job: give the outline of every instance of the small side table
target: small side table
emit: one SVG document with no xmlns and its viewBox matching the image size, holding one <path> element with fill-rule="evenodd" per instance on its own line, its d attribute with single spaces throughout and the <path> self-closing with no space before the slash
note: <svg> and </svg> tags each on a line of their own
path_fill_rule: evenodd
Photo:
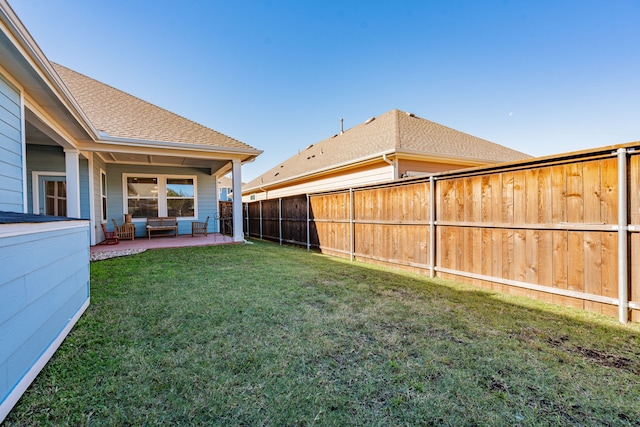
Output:
<svg viewBox="0 0 640 427">
<path fill-rule="evenodd" d="M 118 227 L 118 235 L 120 239 L 126 239 L 135 240 L 135 226 L 131 223 L 126 223 L 121 226 Z"/>
</svg>

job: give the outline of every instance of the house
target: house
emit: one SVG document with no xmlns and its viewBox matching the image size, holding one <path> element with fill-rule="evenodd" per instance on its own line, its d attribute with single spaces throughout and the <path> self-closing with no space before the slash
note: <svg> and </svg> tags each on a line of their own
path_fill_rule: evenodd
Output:
<svg viewBox="0 0 640 427">
<path fill-rule="evenodd" d="M 232 179 L 227 176 L 223 176 L 218 179 L 218 187 L 219 197 L 218 195 L 220 201 L 232 201 L 233 197 Z M 246 183 L 242 183 L 243 186 Z"/>
<path fill-rule="evenodd" d="M 191 222 L 215 215 L 218 209 L 217 178 L 231 172 L 232 188 L 241 191 L 241 165 L 262 152 L 230 137 L 184 118 L 48 60 L 6 0 L 0 0 L 0 272 L 0 423 L 50 358 L 89 304 L 89 246 L 103 241 L 102 225 L 109 227 L 112 218 L 122 223 L 125 214 L 131 214 L 138 234 L 143 235 L 147 217 L 177 216 L 180 233 L 191 233 Z M 242 241 L 242 204 L 240 200 L 233 203 L 235 241 Z M 211 222 L 212 231 L 217 231 L 217 224 Z"/>
<path fill-rule="evenodd" d="M 231 186 L 237 177 L 240 186 L 240 167 L 243 162 L 252 160 L 261 152 L 241 142 L 57 64 L 52 64 L 55 71 L 60 77 L 97 133 L 97 137 L 82 144 L 80 149 L 86 151 L 93 170 L 95 215 L 90 215 L 96 224 L 114 218 L 121 222 L 125 213 L 132 215 L 137 234 L 144 235 L 146 217 L 178 216 L 179 233 L 190 233 L 192 221 L 203 220 L 208 216 L 216 217 L 217 209 L 218 179 L 232 170 Z M 33 144 L 32 153 L 44 149 L 51 157 L 50 148 Z M 233 237 L 237 241 L 244 240 L 241 232 Z M 96 226 L 96 242 L 100 232 Z"/>
<path fill-rule="evenodd" d="M 373 117 L 352 128 L 312 145 L 243 186 L 243 201 L 263 200 L 301 194 L 320 192 L 394 180 L 407 177 L 523 159 L 531 157 L 525 154 L 491 142 L 447 127 L 419 117 L 413 114 L 394 109 L 377 117 Z"/>
</svg>

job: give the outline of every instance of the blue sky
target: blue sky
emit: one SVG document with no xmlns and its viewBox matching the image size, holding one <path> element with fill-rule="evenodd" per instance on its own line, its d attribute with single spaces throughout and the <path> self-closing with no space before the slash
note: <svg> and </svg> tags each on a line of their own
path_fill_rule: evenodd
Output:
<svg viewBox="0 0 640 427">
<path fill-rule="evenodd" d="M 541 156 L 640 140 L 640 0 L 525 0 L 403 1 L 266 0 L 246 1 L 184 0 L 179 2 L 159 0 L 8 0 L 49 59 L 264 150 L 258 160 L 243 167 L 243 181 L 249 181 L 305 147 L 339 132 L 342 117 L 346 129 L 395 108 L 536 156 Z"/>
</svg>

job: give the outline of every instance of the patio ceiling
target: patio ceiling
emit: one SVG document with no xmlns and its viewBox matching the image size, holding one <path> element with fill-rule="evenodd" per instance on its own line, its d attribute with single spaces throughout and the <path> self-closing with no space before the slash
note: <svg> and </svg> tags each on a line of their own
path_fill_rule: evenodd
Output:
<svg viewBox="0 0 640 427">
<path fill-rule="evenodd" d="M 92 149 L 107 163 L 183 167 L 210 169 L 213 174 L 227 167 L 232 158 L 222 158 L 218 155 L 204 156 L 200 153 L 179 152 L 174 155 L 169 151 L 161 152 L 157 150 L 132 149 L 132 147 L 113 146 L 109 144 L 104 144 L 104 150 Z M 64 144 L 56 134 L 35 118 L 31 117 L 25 121 L 25 132 L 27 144 L 51 146 L 63 146 Z"/>
<path fill-rule="evenodd" d="M 150 154 L 123 153 L 111 151 L 99 152 L 99 155 L 108 163 L 124 163 L 129 164 L 152 165 L 175 166 L 201 168 L 210 168 L 215 171 L 221 168 L 229 162 L 229 160 L 208 159 Z"/>
</svg>

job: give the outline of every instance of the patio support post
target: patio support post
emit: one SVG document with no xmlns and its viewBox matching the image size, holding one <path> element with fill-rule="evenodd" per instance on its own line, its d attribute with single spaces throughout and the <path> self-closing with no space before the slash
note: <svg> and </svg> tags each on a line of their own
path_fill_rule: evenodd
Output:
<svg viewBox="0 0 640 427">
<path fill-rule="evenodd" d="M 242 195 L 241 172 L 241 160 L 233 160 L 232 165 L 232 190 L 234 196 L 232 202 L 233 232 L 233 242 L 243 242 L 244 240 L 242 213 Z"/>
<path fill-rule="evenodd" d="M 67 217 L 74 218 L 81 218 L 80 205 L 80 181 L 79 158 L 79 151 L 75 149 L 68 149 L 64 149 L 65 157 L 66 190 L 66 195 Z"/>
<path fill-rule="evenodd" d="M 628 199 L 627 176 L 627 151 L 624 147 L 617 150 L 618 170 L 618 297 L 619 319 L 620 323 L 628 323 L 629 302 L 628 293 Z"/>
</svg>

